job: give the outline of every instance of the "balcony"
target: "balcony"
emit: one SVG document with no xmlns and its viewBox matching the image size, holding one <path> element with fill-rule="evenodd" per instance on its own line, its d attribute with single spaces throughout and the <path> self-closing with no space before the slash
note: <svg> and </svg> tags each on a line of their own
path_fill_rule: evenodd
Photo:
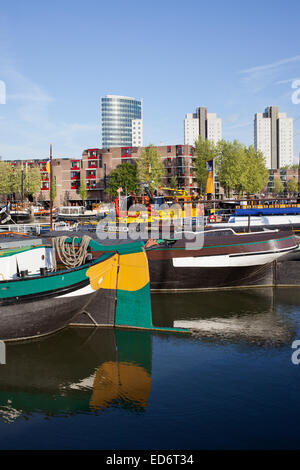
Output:
<svg viewBox="0 0 300 470">
<path fill-rule="evenodd" d="M 47 190 L 48 192 L 49 188 L 49 187 L 44 185 L 40 187 L 42 188 L 41 189 L 42 191 Z"/>
<path fill-rule="evenodd" d="M 97 166 L 95 162 L 93 161 L 88 163 L 88 168 L 97 168 Z"/>
<path fill-rule="evenodd" d="M 76 175 L 71 176 L 71 178 L 69 179 L 74 180 L 79 180 L 80 178 L 80 174 Z"/>
<path fill-rule="evenodd" d="M 95 155 L 91 154 L 93 155 L 88 155 L 88 160 L 97 160 L 97 155 Z"/>
<path fill-rule="evenodd" d="M 88 185 L 87 183 L 87 189 L 90 190 L 97 190 L 96 184 L 94 183 Z"/>
<path fill-rule="evenodd" d="M 87 174 L 86 177 L 86 179 L 96 179 L 96 175 L 91 174 Z"/>
</svg>

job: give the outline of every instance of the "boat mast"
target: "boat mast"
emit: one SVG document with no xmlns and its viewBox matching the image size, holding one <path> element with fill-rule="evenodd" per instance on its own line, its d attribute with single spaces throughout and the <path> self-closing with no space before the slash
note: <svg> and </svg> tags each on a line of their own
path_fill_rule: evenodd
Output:
<svg viewBox="0 0 300 470">
<path fill-rule="evenodd" d="M 52 144 L 50 144 L 50 186 L 49 184 L 50 188 L 50 232 L 52 232 L 53 228 L 53 218 L 52 209 L 53 205 L 52 196 Z"/>
</svg>

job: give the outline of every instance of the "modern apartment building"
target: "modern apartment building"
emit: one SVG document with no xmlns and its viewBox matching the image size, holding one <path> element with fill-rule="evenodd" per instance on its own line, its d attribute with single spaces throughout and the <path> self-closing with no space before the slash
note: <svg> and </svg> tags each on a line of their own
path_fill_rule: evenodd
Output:
<svg viewBox="0 0 300 470">
<path fill-rule="evenodd" d="M 133 146 L 143 146 L 143 126 L 142 105 L 142 101 L 134 98 L 124 96 L 112 95 L 107 95 L 101 98 L 101 122 L 102 148 L 107 148 Z"/>
<path fill-rule="evenodd" d="M 267 169 L 277 169 L 287 165 L 293 165 L 293 118 L 288 118 L 286 113 L 279 113 L 278 107 L 274 106 L 266 108 L 264 113 L 259 113 L 255 114 L 254 123 L 254 145 L 256 149 L 261 151 L 265 157 Z"/>
<path fill-rule="evenodd" d="M 184 121 L 184 141 L 185 145 L 194 145 L 200 134 L 203 140 L 207 139 L 213 141 L 215 144 L 222 139 L 222 120 L 214 113 L 208 113 L 207 108 L 203 107 L 197 107 L 196 113 L 192 113 L 186 114 Z"/>
</svg>

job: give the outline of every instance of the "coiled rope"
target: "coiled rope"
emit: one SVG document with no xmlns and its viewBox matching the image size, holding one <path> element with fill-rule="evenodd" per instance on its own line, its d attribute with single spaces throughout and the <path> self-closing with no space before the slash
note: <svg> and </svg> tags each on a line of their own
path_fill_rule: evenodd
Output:
<svg viewBox="0 0 300 470">
<path fill-rule="evenodd" d="M 69 237 L 64 236 L 52 238 L 53 256 L 54 261 L 56 270 L 56 255 L 63 265 L 64 264 L 67 268 L 75 268 L 80 266 L 85 263 L 88 251 L 88 247 L 91 240 L 90 236 L 84 235 L 81 240 L 81 245 L 75 244 L 75 238 L 73 238 L 71 243 L 66 243 L 66 241 Z"/>
</svg>

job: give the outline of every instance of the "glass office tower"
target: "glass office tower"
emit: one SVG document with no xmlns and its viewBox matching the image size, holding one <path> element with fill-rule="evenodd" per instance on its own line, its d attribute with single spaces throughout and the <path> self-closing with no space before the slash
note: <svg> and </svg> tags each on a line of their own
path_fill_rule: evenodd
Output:
<svg viewBox="0 0 300 470">
<path fill-rule="evenodd" d="M 101 98 L 101 119 L 102 141 L 102 148 L 120 147 L 141 146 L 143 145 L 142 114 L 142 101 L 131 97 L 112 95 L 107 95 Z"/>
</svg>

